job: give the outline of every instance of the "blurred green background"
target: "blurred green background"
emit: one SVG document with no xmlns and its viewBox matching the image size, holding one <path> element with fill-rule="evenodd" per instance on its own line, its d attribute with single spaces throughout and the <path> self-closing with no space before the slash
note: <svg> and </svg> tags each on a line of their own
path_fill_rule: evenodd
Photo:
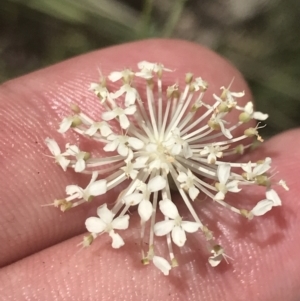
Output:
<svg viewBox="0 0 300 301">
<path fill-rule="evenodd" d="M 26 73 L 79 54 L 118 43 L 150 37 L 172 37 L 185 39 L 206 45 L 229 59 L 244 74 L 252 89 L 259 110 L 269 113 L 268 125 L 263 134 L 270 136 L 286 129 L 300 125 L 300 7 L 299 0 L 160 0 L 0 0 L 0 83 Z"/>
</svg>

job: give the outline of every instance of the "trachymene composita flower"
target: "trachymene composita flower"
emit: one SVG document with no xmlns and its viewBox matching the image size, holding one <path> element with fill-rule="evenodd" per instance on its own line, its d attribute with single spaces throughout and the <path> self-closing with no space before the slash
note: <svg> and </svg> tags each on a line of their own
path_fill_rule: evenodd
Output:
<svg viewBox="0 0 300 301">
<path fill-rule="evenodd" d="M 226 256 L 223 247 L 216 242 L 212 232 L 201 220 L 194 204 L 201 198 L 202 202 L 213 202 L 249 219 L 265 214 L 274 207 L 281 205 L 281 200 L 272 186 L 273 180 L 268 173 L 272 163 L 269 157 L 257 162 L 239 163 L 226 161 L 226 157 L 243 153 L 250 145 L 243 145 L 243 140 L 256 136 L 258 140 L 262 140 L 258 133 L 258 126 L 246 129 L 243 134 L 235 135 L 236 129 L 252 119 L 265 120 L 267 115 L 253 110 L 253 104 L 249 101 L 244 108 L 239 105 L 237 99 L 244 96 L 244 92 L 233 92 L 222 86 L 220 95 L 213 95 L 210 102 L 204 101 L 209 85 L 200 77 L 194 78 L 192 73 L 187 73 L 185 79 L 186 85 L 182 90 L 178 84 L 163 87 L 163 73 L 172 71 L 161 64 L 143 61 L 138 64 L 139 71 L 135 72 L 128 69 L 112 72 L 108 77 L 109 81 L 122 83 L 112 92 L 102 74 L 99 83 L 92 83 L 90 88 L 99 99 L 104 111 L 100 120 L 94 120 L 75 105 L 71 106 L 75 115 L 65 117 L 59 126 L 59 132 L 64 133 L 70 129 L 95 141 L 94 148 L 102 148 L 107 155 L 102 157 L 93 156 L 93 150 L 84 151 L 73 145 L 67 145 L 67 151 L 62 154 L 55 140 L 47 138 L 46 143 L 58 164 L 65 170 L 69 168 L 93 176 L 86 188 L 70 184 L 66 189 L 67 197 L 53 201 L 53 205 L 64 211 L 93 200 L 97 196 L 103 194 L 122 183 L 129 182 L 127 187 L 120 193 L 116 200 L 111 200 L 110 205 L 106 203 L 98 208 L 98 217 L 89 217 L 86 221 L 86 227 L 90 234 L 83 239 L 83 246 L 88 246 L 101 234 L 106 232 L 111 236 L 113 248 L 120 248 L 126 241 L 115 231 L 128 229 L 130 216 L 125 213 L 135 205 L 141 222 L 139 230 L 142 261 L 145 265 L 151 261 L 165 275 L 178 264 L 173 249 L 173 244 L 182 247 L 188 238 L 186 232 L 191 233 L 202 232 L 208 243 L 212 253 L 207 259 L 211 266 L 217 266 Z M 249 204 L 249 208 L 239 208 L 237 201 L 235 207 L 228 203 L 231 193 L 240 194 L 249 186 L 266 188 L 265 199 L 259 200 L 256 205 Z M 165 236 L 169 259 L 159 254 L 156 236 Z M 236 123 L 226 118 L 235 110 L 242 111 Z M 139 87 L 135 85 L 135 77 L 145 80 L 145 87 Z M 183 216 L 178 208 L 186 206 L 190 214 Z M 177 190 L 181 197 L 176 203 L 171 190 Z M 287 189 L 285 182 L 281 180 L 276 183 Z M 97 180 L 99 174 L 102 178 Z"/>
</svg>

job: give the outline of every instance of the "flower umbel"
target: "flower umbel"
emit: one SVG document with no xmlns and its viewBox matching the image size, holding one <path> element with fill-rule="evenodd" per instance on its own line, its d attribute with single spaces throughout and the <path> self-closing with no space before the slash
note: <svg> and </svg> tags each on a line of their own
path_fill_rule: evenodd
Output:
<svg viewBox="0 0 300 301">
<path fill-rule="evenodd" d="M 66 197 L 54 201 L 53 205 L 65 211 L 85 203 L 127 181 L 128 185 L 111 204 L 105 203 L 97 209 L 97 217 L 89 217 L 86 221 L 86 227 L 90 234 L 84 238 L 82 245 L 87 247 L 98 237 L 106 233 L 112 238 L 112 248 L 121 248 L 125 243 L 119 232 L 130 227 L 130 215 L 126 213 L 132 207 L 137 207 L 141 225 L 140 233 L 141 259 L 144 264 L 151 262 L 165 275 L 178 264 L 173 251 L 173 244 L 182 248 L 191 233 L 201 232 L 206 239 L 212 252 L 207 261 L 215 268 L 224 258 L 231 258 L 225 254 L 223 247 L 216 242 L 212 233 L 200 218 L 195 205 L 200 198 L 224 207 L 248 219 L 265 214 L 274 207 L 281 205 L 281 200 L 272 186 L 274 180 L 268 173 L 271 167 L 272 160 L 268 157 L 256 162 L 246 162 L 242 163 L 226 162 L 225 157 L 243 153 L 250 145 L 241 143 L 249 137 L 256 136 L 259 141 L 263 140 L 258 134 L 258 127 L 246 129 L 243 134 L 234 136 L 235 130 L 252 119 L 265 120 L 269 115 L 253 111 L 253 104 L 249 101 L 244 108 L 238 104 L 240 98 L 244 96 L 244 92 L 233 92 L 222 86 L 220 95 L 213 95 L 213 104 L 205 102 L 204 96 L 208 88 L 207 82 L 188 73 L 185 79 L 186 84 L 181 92 L 177 83 L 164 89 L 162 83 L 163 73 L 173 71 L 160 64 L 143 61 L 138 64 L 139 71 L 126 70 L 112 72 L 108 77 L 108 82 L 121 82 L 119 89 L 110 92 L 106 78 L 102 77 L 98 83 L 92 83 L 90 87 L 105 110 L 99 120 L 94 120 L 80 110 L 78 106 L 72 105 L 73 114 L 63 119 L 58 130 L 61 133 L 72 130 L 94 141 L 95 148 L 102 148 L 108 157 L 93 157 L 93 150 L 81 150 L 78 146 L 67 144 L 65 152 L 61 152 L 60 147 L 53 139 L 47 138 L 46 143 L 55 160 L 65 171 L 70 168 L 77 172 L 91 175 L 90 183 L 84 188 L 74 185 L 66 186 Z M 266 189 L 265 197 L 259 200 L 248 209 L 230 205 L 230 195 L 241 193 L 250 186 L 260 186 Z M 165 237 L 169 258 L 158 254 L 155 241 L 157 236 Z M 235 110 L 241 112 L 236 123 L 229 122 L 228 116 Z M 146 82 L 144 88 L 136 88 L 135 77 Z M 186 206 L 190 213 L 190 217 L 183 216 L 179 209 Z M 175 202 L 172 190 L 177 190 L 181 197 L 179 202 Z M 277 184 L 288 189 L 284 181 L 280 180 Z"/>
</svg>

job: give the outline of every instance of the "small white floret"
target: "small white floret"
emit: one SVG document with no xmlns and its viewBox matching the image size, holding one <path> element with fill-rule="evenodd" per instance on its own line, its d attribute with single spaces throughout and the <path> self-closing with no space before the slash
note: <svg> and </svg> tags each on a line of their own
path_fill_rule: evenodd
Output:
<svg viewBox="0 0 300 301">
<path fill-rule="evenodd" d="M 159 222 L 154 225 L 154 233 L 158 236 L 163 236 L 171 232 L 171 236 L 173 241 L 177 246 L 181 247 L 185 244 L 186 240 L 186 236 L 185 232 L 192 233 L 197 231 L 200 227 L 199 223 L 187 221 L 183 221 L 179 214 L 178 210 L 174 203 L 170 199 L 166 199 L 159 202 L 159 206 L 162 213 L 168 218 L 171 218 L 163 221 Z"/>
<path fill-rule="evenodd" d="M 121 230 L 127 229 L 129 225 L 129 215 L 125 215 L 123 216 L 114 218 L 112 211 L 107 208 L 107 204 L 103 204 L 103 205 L 97 208 L 97 214 L 99 218 L 95 217 L 91 217 L 87 219 L 85 223 L 87 230 L 93 234 L 99 235 L 103 232 L 107 232 L 112 239 L 112 248 L 119 248 L 124 245 L 124 241 L 118 233 L 115 233 L 114 229 Z"/>
<path fill-rule="evenodd" d="M 59 164 L 65 172 L 71 161 L 64 156 L 68 156 L 67 155 L 66 153 L 61 153 L 61 151 L 56 141 L 52 139 L 46 137 L 45 142 L 48 148 L 54 157 L 55 158 L 55 162 Z"/>
</svg>

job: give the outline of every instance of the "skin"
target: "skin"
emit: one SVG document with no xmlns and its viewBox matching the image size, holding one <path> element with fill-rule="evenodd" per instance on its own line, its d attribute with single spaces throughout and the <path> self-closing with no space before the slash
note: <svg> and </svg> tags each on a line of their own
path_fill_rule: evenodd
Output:
<svg viewBox="0 0 300 301">
<path fill-rule="evenodd" d="M 205 99 L 213 93 L 219 93 L 219 87 L 230 83 L 235 78 L 231 91 L 245 91 L 246 95 L 239 103 L 243 106 L 252 96 L 241 74 L 225 60 L 209 50 L 188 42 L 169 40 L 148 40 L 108 48 L 75 58 L 5 83 L 0 88 L 0 156 L 1 160 L 0 187 L 0 267 L 0 300 L 201 300 L 209 301 L 218 300 L 295 301 L 300 299 L 300 265 L 298 245 L 300 237 L 300 205 L 297 191 L 298 167 L 300 160 L 300 133 L 298 129 L 286 132 L 265 142 L 260 148 L 238 160 L 246 162 L 272 156 L 274 166 L 278 172 L 273 181 L 285 179 L 290 188 L 289 192 L 277 187 L 284 206 L 275 208 L 264 216 L 248 221 L 210 202 L 195 205 L 200 217 L 214 232 L 217 241 L 221 243 L 232 260 L 215 268 L 210 267 L 207 261 L 209 252 L 201 235 L 189 234 L 187 244 L 181 249 L 175 248 L 180 267 L 172 270 L 168 278 L 151 265 L 145 266 L 140 264 L 139 241 L 139 221 L 134 213 L 131 217 L 129 229 L 121 233 L 126 243 L 120 250 L 112 250 L 108 236 L 102 236 L 88 249 L 82 250 L 76 247 L 85 232 L 84 221 L 89 216 L 95 216 L 97 206 L 104 202 L 113 202 L 120 190 L 115 190 L 85 206 L 63 213 L 54 208 L 41 206 L 65 195 L 64 190 L 67 184 L 85 185 L 90 178 L 77 175 L 71 171 L 65 173 L 48 156 L 49 152 L 44 144 L 45 137 L 55 138 L 62 147 L 67 142 L 78 142 L 81 148 L 90 149 L 94 145 L 85 139 L 78 140 L 76 134 L 68 133 L 64 136 L 56 132 L 61 118 L 70 114 L 69 103 L 74 102 L 80 105 L 82 111 L 90 113 L 94 117 L 100 115 L 101 107 L 95 105 L 95 98 L 87 91 L 88 83 L 98 81 L 98 66 L 104 74 L 127 67 L 135 68 L 137 62 L 144 60 L 159 62 L 177 71 L 166 75 L 166 82 L 170 84 L 184 77 L 185 72 L 192 72 L 208 81 L 210 86 Z M 232 194 L 232 204 L 248 203 L 254 205 L 265 196 L 257 190 L 248 193 L 244 199 Z M 180 202 L 180 197 L 175 196 L 182 215 L 188 218 L 188 214 Z M 160 240 L 157 251 L 164 255 L 165 244 Z M 98 155 L 103 154 L 102 147 L 98 147 Z"/>
</svg>

